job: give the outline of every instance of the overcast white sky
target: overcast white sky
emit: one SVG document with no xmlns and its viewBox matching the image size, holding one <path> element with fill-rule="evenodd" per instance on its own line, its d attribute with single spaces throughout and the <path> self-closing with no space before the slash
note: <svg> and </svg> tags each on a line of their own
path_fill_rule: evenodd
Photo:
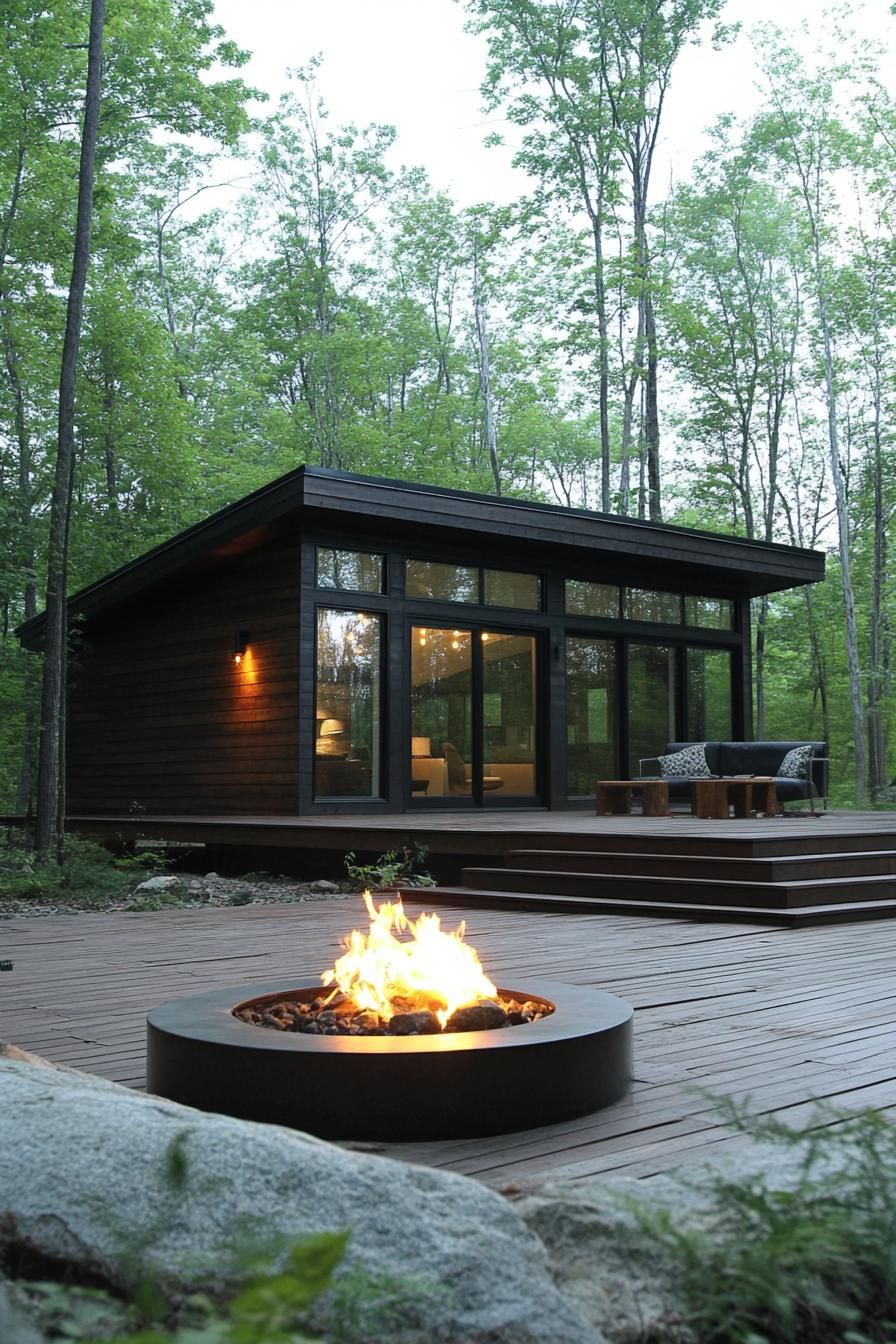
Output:
<svg viewBox="0 0 896 1344">
<path fill-rule="evenodd" d="M 376 121 L 394 124 L 398 130 L 397 163 L 424 165 L 436 189 L 446 189 L 463 205 L 482 200 L 510 200 L 524 188 L 509 167 L 510 151 L 484 149 L 482 139 L 489 130 L 507 131 L 510 147 L 515 130 L 485 119 L 478 87 L 484 71 L 484 42 L 464 32 L 464 9 L 456 0 L 248 0 L 216 0 L 215 15 L 230 36 L 254 55 L 244 74 L 249 81 L 274 96 L 285 88 L 287 68 L 301 65 L 319 51 L 325 56 L 319 85 L 335 123 Z M 669 177 L 686 177 L 690 163 L 703 146 L 702 130 L 724 111 L 746 114 L 757 104 L 749 40 L 744 34 L 733 47 L 716 54 L 709 48 L 686 51 L 676 68 L 664 121 L 663 152 L 657 166 L 656 197 Z M 823 7 L 819 0 L 729 0 L 722 19 L 746 25 L 769 19 L 789 27 L 805 19 L 817 27 Z M 850 19 L 861 32 L 892 44 L 896 20 L 890 13 L 890 0 L 868 0 Z"/>
</svg>

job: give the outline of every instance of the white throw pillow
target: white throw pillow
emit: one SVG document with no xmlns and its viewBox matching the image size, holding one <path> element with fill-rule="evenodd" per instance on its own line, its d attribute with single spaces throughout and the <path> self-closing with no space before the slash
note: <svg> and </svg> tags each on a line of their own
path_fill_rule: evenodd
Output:
<svg viewBox="0 0 896 1344">
<path fill-rule="evenodd" d="M 785 778 L 806 780 L 809 776 L 809 769 L 814 753 L 814 748 L 810 745 L 804 745 L 792 749 L 787 752 L 776 772 L 778 778 Z"/>
<path fill-rule="evenodd" d="M 705 752 L 705 743 L 691 744 L 682 750 L 668 755 L 658 757 L 661 776 L 666 777 L 712 778 L 714 774 L 709 768 Z"/>
</svg>

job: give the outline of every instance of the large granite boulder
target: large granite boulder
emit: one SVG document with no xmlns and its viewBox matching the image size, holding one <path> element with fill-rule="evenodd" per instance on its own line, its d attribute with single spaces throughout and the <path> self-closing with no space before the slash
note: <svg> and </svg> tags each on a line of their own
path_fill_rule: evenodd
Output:
<svg viewBox="0 0 896 1344">
<path fill-rule="evenodd" d="M 600 1344 L 601 1334 L 558 1289 L 547 1271 L 543 1246 L 505 1199 L 470 1179 L 346 1150 L 291 1130 L 206 1114 L 86 1075 L 5 1054 L 0 1061 L 0 1244 L 64 1261 L 115 1286 L 126 1286 L 139 1273 L 151 1276 L 172 1296 L 201 1287 L 221 1288 L 239 1277 L 239 1249 L 249 1244 L 350 1227 L 352 1234 L 345 1265 L 411 1283 L 404 1338 L 437 1344 Z M 172 1154 L 177 1154 L 184 1183 L 173 1179 Z"/>
<path fill-rule="evenodd" d="M 584 1316 L 601 1329 L 610 1344 L 642 1344 L 645 1339 L 661 1339 L 667 1344 L 690 1344 L 694 1336 L 687 1322 L 689 1311 L 680 1289 L 678 1262 L 664 1249 L 655 1224 L 667 1221 L 679 1231 L 724 1244 L 733 1234 L 720 1218 L 719 1185 L 731 1183 L 794 1195 L 807 1180 L 811 1153 L 811 1181 L 840 1183 L 854 1156 L 849 1131 L 834 1130 L 835 1140 L 822 1149 L 799 1140 L 782 1143 L 744 1133 L 720 1145 L 718 1155 L 700 1155 L 668 1173 L 644 1179 L 605 1175 L 573 1180 L 533 1179 L 514 1193 L 513 1206 L 546 1248 L 551 1275 L 566 1296 L 575 1302 Z"/>
<path fill-rule="evenodd" d="M 709 1201 L 704 1203 L 690 1186 L 670 1177 L 656 1177 L 647 1182 L 618 1176 L 578 1181 L 532 1182 L 514 1203 L 516 1210 L 547 1249 L 549 1267 L 557 1284 L 591 1323 L 599 1322 L 609 1344 L 641 1344 L 644 1339 L 689 1340 L 674 1269 L 646 1229 L 641 1211 L 667 1209 L 680 1225 L 702 1227 L 711 1215 Z"/>
</svg>

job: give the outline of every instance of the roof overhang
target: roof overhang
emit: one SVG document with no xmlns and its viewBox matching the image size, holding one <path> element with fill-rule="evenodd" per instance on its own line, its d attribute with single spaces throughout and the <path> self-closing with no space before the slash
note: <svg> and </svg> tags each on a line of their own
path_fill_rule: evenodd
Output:
<svg viewBox="0 0 896 1344">
<path fill-rule="evenodd" d="M 724 589 L 754 597 L 823 580 L 826 556 L 820 552 L 608 514 L 302 466 L 218 512 L 74 594 L 68 601 L 71 614 L 90 618 L 175 575 L 252 548 L 290 527 L 369 533 L 388 528 L 390 536 L 410 544 L 498 548 L 521 564 L 520 545 L 527 547 L 527 565 L 549 556 L 583 574 L 599 571 L 602 577 L 624 572 L 630 582 L 694 592 Z M 44 621 L 43 613 L 22 624 L 17 632 L 25 647 L 40 647 Z"/>
</svg>

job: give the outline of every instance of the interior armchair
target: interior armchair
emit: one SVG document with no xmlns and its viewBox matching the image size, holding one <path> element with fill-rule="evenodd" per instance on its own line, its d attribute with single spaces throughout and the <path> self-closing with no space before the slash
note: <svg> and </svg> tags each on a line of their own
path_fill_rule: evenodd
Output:
<svg viewBox="0 0 896 1344">
<path fill-rule="evenodd" d="M 472 777 L 461 754 L 453 744 L 446 741 L 444 747 L 447 770 L 449 792 L 459 794 L 469 794 L 472 787 Z M 490 791 L 500 789 L 504 783 L 503 778 L 498 776 L 483 776 L 483 790 Z"/>
</svg>

